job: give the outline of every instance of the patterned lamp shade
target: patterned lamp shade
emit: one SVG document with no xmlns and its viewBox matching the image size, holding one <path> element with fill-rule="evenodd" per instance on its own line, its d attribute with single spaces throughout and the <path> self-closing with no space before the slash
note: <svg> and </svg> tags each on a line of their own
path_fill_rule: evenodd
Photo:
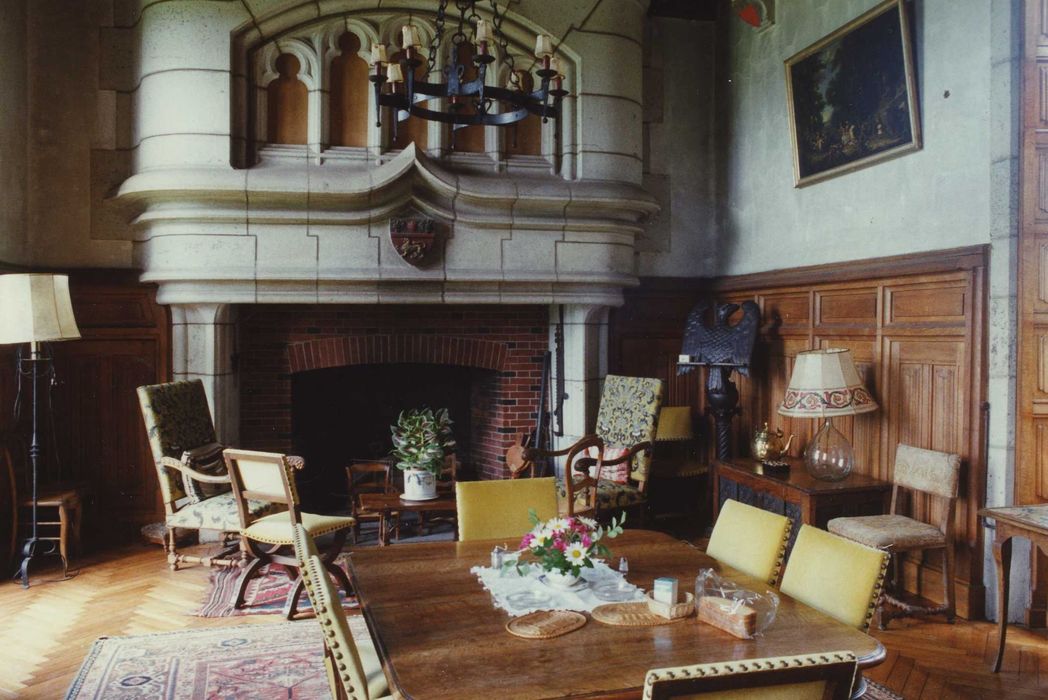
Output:
<svg viewBox="0 0 1048 700">
<path fill-rule="evenodd" d="M 862 384 L 848 349 L 830 348 L 799 353 L 796 358 L 790 382 L 783 401 L 778 408 L 778 413 L 787 416 L 808 418 L 842 416 L 870 412 L 877 409 L 877 405 L 868 391 Z"/>
<path fill-rule="evenodd" d="M 665 441 L 674 441 L 689 440 L 694 437 L 692 426 L 691 410 L 690 406 L 670 406 L 661 408 L 655 440 L 660 442 Z"/>
<path fill-rule="evenodd" d="M 76 339 L 81 338 L 73 313 L 69 292 L 68 276 L 64 275 L 40 274 L 9 274 L 0 276 L 0 344 L 12 344 Z"/>
</svg>

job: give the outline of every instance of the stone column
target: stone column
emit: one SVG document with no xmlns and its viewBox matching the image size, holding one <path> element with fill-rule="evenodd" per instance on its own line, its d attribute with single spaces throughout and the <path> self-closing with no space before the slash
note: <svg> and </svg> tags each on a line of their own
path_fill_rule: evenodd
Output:
<svg viewBox="0 0 1048 700">
<path fill-rule="evenodd" d="M 235 344 L 235 307 L 228 304 L 200 303 L 198 304 L 171 304 L 173 376 L 175 380 L 201 379 L 207 394 L 219 441 L 227 445 L 237 445 L 239 426 L 239 388 L 232 361 Z"/>
<path fill-rule="evenodd" d="M 564 392 L 566 396 L 563 407 L 563 436 L 553 436 L 553 448 L 558 449 L 566 448 L 583 436 L 593 431 L 599 406 L 602 380 L 607 373 L 608 307 L 601 305 L 568 304 L 550 306 L 550 347 L 554 351 L 553 370 L 553 389 L 555 393 L 558 387 L 555 336 L 558 326 L 563 318 Z M 558 474 L 562 473 L 562 461 L 558 466 Z"/>
</svg>

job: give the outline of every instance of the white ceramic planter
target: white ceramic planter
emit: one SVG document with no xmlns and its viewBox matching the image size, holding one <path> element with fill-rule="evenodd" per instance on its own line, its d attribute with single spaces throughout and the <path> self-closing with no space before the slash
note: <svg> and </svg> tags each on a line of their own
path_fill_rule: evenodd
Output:
<svg viewBox="0 0 1048 700">
<path fill-rule="evenodd" d="M 431 500 L 437 498 L 436 488 L 437 480 L 435 475 L 428 471 L 410 469 L 404 471 L 404 491 L 403 498 L 406 500 Z"/>
</svg>

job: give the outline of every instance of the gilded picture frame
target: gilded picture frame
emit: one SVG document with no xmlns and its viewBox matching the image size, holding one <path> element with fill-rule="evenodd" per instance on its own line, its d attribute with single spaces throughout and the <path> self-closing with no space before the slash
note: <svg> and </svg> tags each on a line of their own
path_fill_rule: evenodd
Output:
<svg viewBox="0 0 1048 700">
<path fill-rule="evenodd" d="M 785 61 L 788 107 L 794 159 L 795 187 L 802 187 L 921 149 L 921 136 L 908 11 L 906 0 L 886 0 Z"/>
</svg>

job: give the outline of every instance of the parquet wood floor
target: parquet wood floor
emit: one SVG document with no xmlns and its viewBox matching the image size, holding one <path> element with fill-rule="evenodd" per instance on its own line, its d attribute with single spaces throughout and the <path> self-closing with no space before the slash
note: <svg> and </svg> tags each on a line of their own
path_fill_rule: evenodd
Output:
<svg viewBox="0 0 1048 700">
<path fill-rule="evenodd" d="M 0 581 L 0 610 L 5 624 L 0 629 L 0 698 L 61 698 L 78 669 L 92 642 L 99 636 L 137 634 L 198 627 L 276 622 L 274 616 L 266 615 L 205 619 L 188 614 L 199 606 L 207 589 L 208 571 L 196 565 L 171 573 L 159 549 L 136 546 L 106 552 L 85 561 L 80 574 L 68 581 L 48 582 L 48 571 L 36 576 L 32 587 L 26 591 L 16 582 Z M 887 661 L 866 675 L 911 699 L 966 698 L 1048 698 L 1048 634 L 1010 627 L 1003 672 L 995 676 L 988 671 L 997 638 L 993 624 L 958 621 L 955 626 L 933 619 L 894 621 L 887 632 L 874 631 L 888 649 Z"/>
</svg>

